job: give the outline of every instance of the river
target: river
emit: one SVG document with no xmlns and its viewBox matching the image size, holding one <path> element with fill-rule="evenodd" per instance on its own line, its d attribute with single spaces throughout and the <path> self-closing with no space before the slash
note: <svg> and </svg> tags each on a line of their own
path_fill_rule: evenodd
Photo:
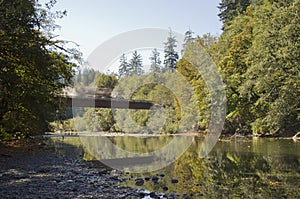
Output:
<svg viewBox="0 0 300 199">
<path fill-rule="evenodd" d="M 142 188 L 150 191 L 161 192 L 177 195 L 184 198 L 300 198 L 300 143 L 292 140 L 276 139 L 268 139 L 264 138 L 226 141 L 219 141 L 208 155 L 200 159 L 199 154 L 204 138 L 196 137 L 192 140 L 191 144 L 176 161 L 155 171 L 145 169 L 144 172 L 131 173 L 130 168 L 134 168 L 134 165 L 123 166 L 124 170 L 129 169 L 127 172 L 123 172 L 124 181 L 124 185 Z M 57 153 L 67 158 L 81 158 L 87 161 L 93 161 L 101 159 L 107 160 L 114 156 L 115 150 L 112 150 L 112 146 L 106 144 L 103 140 L 109 141 L 122 150 L 142 154 L 151 154 L 151 152 L 159 150 L 173 141 L 176 136 L 133 137 L 135 136 L 117 136 L 103 137 L 99 136 L 93 137 L 78 137 L 52 138 L 52 145 L 55 149 Z M 137 163 L 139 168 L 155 168 L 150 166 L 153 159 L 147 160 Z M 183 146 L 175 142 L 174 151 L 179 150 Z M 118 163 L 124 163 L 122 158 L 129 158 L 121 156 Z M 135 160 L 129 159 L 132 164 L 136 163 Z"/>
</svg>

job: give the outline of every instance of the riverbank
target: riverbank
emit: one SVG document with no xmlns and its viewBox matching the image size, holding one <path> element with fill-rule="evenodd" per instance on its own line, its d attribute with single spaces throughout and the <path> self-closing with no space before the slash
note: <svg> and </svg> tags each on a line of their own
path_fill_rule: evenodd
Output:
<svg viewBox="0 0 300 199">
<path fill-rule="evenodd" d="M 77 198 L 142 198 L 146 197 L 150 198 L 150 194 L 154 197 L 159 197 L 163 198 L 163 194 L 155 193 L 151 193 L 144 190 L 123 186 L 121 184 L 125 179 L 122 178 L 122 173 L 117 171 L 111 170 L 102 165 L 98 162 L 88 162 L 76 159 L 68 159 L 57 156 L 53 150 L 46 145 L 44 139 L 33 139 L 27 142 L 16 141 L 10 142 L 0 143 L 0 198 Z M 166 196 L 164 198 L 170 198 Z"/>
<path fill-rule="evenodd" d="M 205 132 L 199 132 L 191 131 L 187 133 L 167 134 L 148 134 L 132 133 L 110 132 L 86 132 L 88 131 L 78 132 L 69 131 L 61 132 L 58 131 L 53 133 L 48 133 L 44 135 L 39 137 L 45 138 L 58 137 L 92 137 L 96 136 L 109 137 L 129 136 L 136 137 L 150 137 L 171 136 L 188 136 L 201 137 L 206 138 L 204 137 L 208 134 Z M 260 138 L 281 139 L 296 140 L 300 140 L 300 132 L 299 132 L 295 134 L 284 134 L 280 135 L 260 134 L 257 135 L 253 134 L 249 134 L 245 135 L 237 133 L 233 134 L 222 134 L 220 135 L 216 134 L 216 136 L 219 136 L 219 141 L 223 141 L 244 140 L 248 140 Z"/>
</svg>

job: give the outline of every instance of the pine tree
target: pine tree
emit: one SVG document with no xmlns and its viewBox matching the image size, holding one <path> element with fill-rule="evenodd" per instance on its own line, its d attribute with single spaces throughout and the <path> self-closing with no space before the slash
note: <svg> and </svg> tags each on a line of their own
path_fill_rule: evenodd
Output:
<svg viewBox="0 0 300 199">
<path fill-rule="evenodd" d="M 143 68 L 142 63 L 142 58 L 140 54 L 139 55 L 137 51 L 134 51 L 132 55 L 132 59 L 130 61 L 129 71 L 129 75 L 139 75 L 143 74 L 144 70 L 143 72 L 142 66 Z"/>
<path fill-rule="evenodd" d="M 193 35 L 194 31 L 193 33 L 189 28 L 189 30 L 185 32 L 185 36 L 184 41 L 183 48 L 181 52 L 182 56 L 185 50 L 187 45 L 194 40 Z"/>
<path fill-rule="evenodd" d="M 237 16 L 245 11 L 246 11 L 247 7 L 251 4 L 251 0 L 222 0 L 218 7 L 220 11 L 220 12 L 218 15 L 223 23 L 223 30 L 225 26 L 230 24 L 231 21 Z"/>
<path fill-rule="evenodd" d="M 177 52 L 175 50 L 176 46 L 177 47 L 176 43 L 177 43 L 176 39 L 171 30 L 170 31 L 169 36 L 166 43 L 164 43 L 165 47 L 164 48 L 165 58 L 164 60 L 165 70 L 169 70 L 174 71 L 176 68 L 176 64 L 179 57 Z"/>
<path fill-rule="evenodd" d="M 128 71 L 129 65 L 127 61 L 127 56 L 126 58 L 125 54 L 122 54 L 122 56 L 120 58 L 119 74 L 120 77 L 126 76 L 128 75 Z"/>
<path fill-rule="evenodd" d="M 152 55 L 149 59 L 151 60 L 151 64 L 150 71 L 153 72 L 160 72 L 161 70 L 161 65 L 160 54 L 157 50 L 156 48 L 152 51 Z"/>
</svg>

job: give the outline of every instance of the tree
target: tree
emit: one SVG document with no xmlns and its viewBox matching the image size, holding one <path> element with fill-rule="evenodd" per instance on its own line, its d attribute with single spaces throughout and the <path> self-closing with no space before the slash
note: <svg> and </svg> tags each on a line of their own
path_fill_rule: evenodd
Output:
<svg viewBox="0 0 300 199">
<path fill-rule="evenodd" d="M 228 112 L 226 126 L 231 126 L 231 132 L 241 127 L 255 134 L 282 134 L 291 135 L 300 129 L 299 114 L 299 104 L 300 98 L 299 90 L 300 86 L 299 77 L 299 38 L 297 34 L 299 31 L 299 26 L 297 21 L 299 21 L 299 0 L 288 1 L 282 0 L 276 1 L 256 1 L 257 4 L 250 5 L 245 12 L 235 17 L 226 27 L 218 42 L 213 48 L 220 50 L 216 57 L 225 82 L 228 102 L 227 107 Z"/>
<path fill-rule="evenodd" d="M 193 35 L 194 31 L 193 33 L 189 28 L 189 30 L 185 32 L 185 36 L 184 41 L 183 48 L 181 52 L 182 56 L 185 50 L 187 45 L 194 40 Z"/>
<path fill-rule="evenodd" d="M 231 21 L 237 16 L 245 11 L 246 11 L 247 7 L 251 4 L 251 0 L 222 0 L 218 7 L 220 11 L 220 12 L 218 15 L 223 23 L 223 31 L 225 27 L 225 26 L 230 24 Z"/>
<path fill-rule="evenodd" d="M 97 82 L 97 88 L 106 88 L 113 89 L 117 83 L 118 80 L 117 79 L 116 75 L 107 75 L 102 73 L 98 75 L 96 80 Z"/>
<path fill-rule="evenodd" d="M 219 38 L 209 33 L 207 33 L 208 34 L 204 34 L 202 37 L 198 37 L 197 39 L 203 41 L 201 42 L 203 47 L 207 49 L 209 51 L 212 46 L 217 43 L 218 39 Z"/>
<path fill-rule="evenodd" d="M 250 132 L 251 130 L 250 122 L 253 118 L 250 109 L 251 109 L 251 105 L 239 91 L 240 87 L 245 80 L 245 76 L 244 75 L 250 66 L 248 59 L 249 51 L 252 45 L 253 37 L 253 29 L 255 25 L 253 18 L 253 9 L 248 9 L 244 14 L 239 16 L 234 19 L 226 32 L 222 35 L 220 43 L 222 46 L 224 40 L 230 41 L 230 45 L 226 46 L 227 50 L 226 54 L 219 60 L 219 66 L 223 74 L 224 81 L 226 86 L 226 92 L 228 101 L 227 104 L 227 113 L 225 129 L 226 132 L 234 132 L 238 129 Z"/>
<path fill-rule="evenodd" d="M 120 77 L 127 76 L 129 71 L 128 72 L 129 66 L 129 65 L 127 61 L 127 59 L 125 55 L 126 54 L 122 54 L 122 56 L 120 58 L 119 74 Z"/>
<path fill-rule="evenodd" d="M 75 63 L 70 60 L 79 56 L 74 54 L 72 50 L 65 49 L 61 47 L 62 41 L 54 40 L 49 31 L 56 26 L 52 23 L 57 17 L 61 17 L 66 12 L 55 14 L 51 13 L 50 10 L 55 2 L 51 1 L 45 10 L 34 1 L 28 0 L 16 0 L 14 1 L 0 1 L 0 8 L 0 88 L 0 134 L 2 137 L 7 136 L 13 136 L 17 134 L 35 134 L 42 133 L 50 129 L 49 122 L 55 118 L 56 112 L 59 108 L 59 101 L 57 97 L 64 87 L 71 85 L 73 79 Z"/>
<path fill-rule="evenodd" d="M 241 94 L 248 98 L 252 105 L 251 113 L 255 115 L 255 120 L 251 121 L 252 129 L 254 133 L 269 133 L 271 134 L 286 133 L 292 134 L 300 130 L 300 113 L 299 109 L 300 105 L 300 79 L 299 77 L 300 71 L 299 67 L 300 63 L 299 55 L 300 43 L 299 33 L 300 29 L 299 24 L 300 0 L 286 1 L 282 0 L 276 1 L 267 1 L 256 9 L 255 16 L 256 25 L 253 31 L 257 33 L 254 38 L 252 47 L 249 51 L 249 60 L 251 60 L 251 67 L 249 67 L 245 74 L 246 79 L 240 87 Z"/>
<path fill-rule="evenodd" d="M 165 47 L 164 48 L 165 57 L 164 62 L 165 68 L 163 69 L 168 70 L 174 71 L 176 68 L 176 64 L 179 57 L 177 52 L 175 50 L 176 46 L 177 47 L 176 43 L 177 43 L 176 39 L 171 30 L 170 29 L 169 36 L 166 43 L 164 43 Z"/>
<path fill-rule="evenodd" d="M 129 74 L 132 75 L 139 75 L 143 74 L 144 70 L 143 72 L 142 58 L 141 55 L 136 52 L 138 51 L 134 51 L 132 55 L 132 59 L 130 61 L 129 70 Z"/>
<path fill-rule="evenodd" d="M 152 52 L 152 56 L 149 58 L 151 61 L 150 71 L 153 72 L 160 72 L 161 70 L 161 65 L 160 54 L 157 50 L 156 47 Z"/>
<path fill-rule="evenodd" d="M 96 73 L 94 69 L 90 68 L 84 68 L 81 74 L 81 71 L 78 75 L 82 76 L 80 77 L 77 77 L 78 80 L 78 78 L 82 81 L 78 83 L 82 84 L 84 86 L 88 86 L 94 81 Z"/>
</svg>

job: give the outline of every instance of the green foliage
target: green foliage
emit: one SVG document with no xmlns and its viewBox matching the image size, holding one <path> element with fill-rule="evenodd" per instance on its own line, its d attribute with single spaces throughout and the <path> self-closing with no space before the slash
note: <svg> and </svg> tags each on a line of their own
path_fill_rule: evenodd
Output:
<svg viewBox="0 0 300 199">
<path fill-rule="evenodd" d="M 157 109 L 149 110 L 116 110 L 116 121 L 118 121 L 118 126 L 126 132 L 137 133 L 142 133 L 146 132 L 150 133 L 174 133 L 178 132 L 180 126 L 190 126 L 195 125 L 193 115 L 193 111 L 196 107 L 191 107 L 189 95 L 192 91 L 188 89 L 187 82 L 181 76 L 177 76 L 173 73 L 167 72 L 158 74 L 154 72 L 143 76 L 132 76 L 121 79 L 115 90 L 118 93 L 126 99 L 141 100 L 150 101 L 158 105 Z M 151 82 L 148 85 L 147 82 Z"/>
<path fill-rule="evenodd" d="M 98 74 L 95 80 L 97 82 L 96 85 L 97 83 L 97 88 L 108 88 L 113 89 L 117 83 L 118 81 L 117 77 L 115 76 L 117 75 L 111 74 L 113 75 L 108 75 L 101 73 L 99 74 Z"/>
<path fill-rule="evenodd" d="M 292 133 L 299 131 L 300 126 L 299 117 L 300 86 L 299 69 L 299 22 L 299 0 L 285 1 L 264 1 L 262 3 L 249 6 L 244 13 L 234 18 L 221 36 L 219 42 L 211 48 L 215 49 L 214 55 L 223 74 L 227 88 L 228 110 L 226 127 L 228 131 L 233 131 L 238 128 L 255 133 L 271 134 Z"/>
<path fill-rule="evenodd" d="M 99 108 L 92 108 L 87 110 L 83 117 L 84 122 L 85 121 L 87 130 L 93 132 L 105 131 L 109 131 L 113 125 L 114 123 L 114 122 L 111 110 L 107 109 Z"/>
<path fill-rule="evenodd" d="M 228 39 L 229 35 L 231 38 L 230 46 L 227 50 L 226 54 L 220 59 L 219 64 L 225 80 L 228 101 L 227 106 L 228 113 L 226 127 L 225 131 L 234 132 L 237 128 L 242 129 L 245 131 L 249 131 L 251 127 L 250 127 L 248 123 L 252 116 L 249 109 L 251 105 L 247 100 L 240 94 L 239 89 L 241 85 L 245 80 L 246 77 L 244 75 L 247 70 L 249 66 L 249 59 L 248 57 L 249 49 L 252 45 L 253 35 L 253 18 L 252 9 L 248 9 L 246 13 L 236 18 L 229 27 L 230 31 L 229 30 L 222 35 L 221 40 Z M 231 34 L 231 30 L 235 32 Z"/>
<path fill-rule="evenodd" d="M 221 21 L 224 23 L 223 28 L 230 24 L 233 19 L 244 12 L 251 3 L 251 0 L 222 0 L 218 7 L 220 10 L 219 16 Z"/>
<path fill-rule="evenodd" d="M 196 106 L 199 110 L 200 114 L 197 119 L 198 119 L 198 123 L 199 127 L 200 130 L 205 131 L 208 127 L 210 116 L 210 111 L 209 107 L 210 105 L 210 101 L 209 97 L 210 97 L 207 86 L 206 85 L 198 70 L 190 63 L 185 59 L 181 59 L 177 64 L 177 69 L 187 80 L 192 85 L 194 90 L 193 94 L 195 98 L 191 99 Z"/>
<path fill-rule="evenodd" d="M 85 115 L 87 124 L 81 124 L 92 130 L 107 129 L 121 129 L 127 132 L 136 132 L 141 133 L 151 130 L 143 128 L 151 124 L 155 131 L 161 133 L 176 133 L 182 123 L 192 126 L 194 110 L 199 110 L 200 114 L 197 118 L 199 128 L 204 131 L 208 128 L 210 119 L 213 115 L 211 98 L 219 93 L 210 93 L 208 87 L 212 90 L 220 90 L 219 85 L 210 70 L 212 60 L 217 64 L 226 86 L 227 108 L 226 122 L 223 130 L 227 133 L 232 133 L 239 131 L 246 133 L 263 134 L 284 134 L 291 135 L 296 132 L 300 131 L 300 110 L 299 106 L 300 98 L 300 47 L 299 34 L 300 30 L 299 17 L 300 0 L 251 0 L 223 0 L 220 5 L 220 16 L 224 24 L 224 31 L 219 38 L 213 36 L 208 33 L 200 37 L 193 38 L 190 30 L 186 32 L 183 58 L 178 61 L 178 55 L 175 51 L 176 40 L 171 31 L 165 46 L 164 68 L 160 67 L 159 53 L 154 49 L 151 59 L 152 64 L 151 69 L 152 73 L 142 76 L 142 65 L 140 55 L 135 51 L 131 60 L 127 62 L 125 55 L 121 57 L 119 74 L 122 79 L 117 80 L 116 76 L 95 75 L 95 81 L 87 84 L 103 88 L 113 88 L 118 97 L 137 100 L 147 100 L 164 106 L 164 112 L 158 112 L 166 115 L 165 120 L 161 124 L 161 117 L 153 117 L 153 110 L 116 110 L 118 125 L 111 118 L 111 113 L 104 110 L 88 110 Z M 13 109 L 2 116 L 2 124 L 8 125 L 20 123 L 19 126 L 29 119 L 35 120 L 36 115 L 26 106 L 18 105 L 18 109 L 23 115 L 16 117 Z M 18 77 L 27 81 L 26 70 L 21 67 L 15 67 L 14 74 Z M 89 124 L 95 118 L 100 121 L 95 127 Z M 209 61 L 204 55 L 207 51 L 213 59 Z M 203 66 L 201 72 L 192 64 L 198 64 Z M 202 46 L 202 52 L 193 52 L 193 46 L 197 49 Z M 228 155 L 227 158 L 233 162 L 237 162 L 235 157 Z M 181 74 L 184 79 L 174 78 L 173 74 Z M 200 58 L 197 63 L 190 63 L 195 57 Z M 12 76 L 7 76 L 15 81 L 19 79 Z M 1 93 L 7 93 L 8 85 Z M 19 87 L 15 87 L 13 91 L 20 91 Z M 192 85 L 192 90 L 188 90 L 188 85 Z M 104 126 L 103 122 L 108 122 L 109 126 Z M 64 57 L 61 57 L 60 62 L 64 63 Z M 207 73 L 206 78 L 201 73 Z M 188 94 L 194 93 L 193 98 Z M 118 81 L 118 86 L 114 88 Z"/>
<path fill-rule="evenodd" d="M 0 8 L 0 85 L 1 89 L 0 94 L 0 126 L 2 130 L 11 135 L 18 133 L 31 134 L 38 134 L 49 130 L 49 121 L 54 119 L 56 111 L 59 107 L 56 95 L 61 92 L 62 88 L 71 85 L 73 76 L 75 64 L 70 60 L 78 57 L 73 49 L 62 49 L 62 41 L 53 40 L 51 36 L 51 31 L 55 26 L 53 23 L 54 19 L 62 17 L 63 13 L 54 14 L 50 12 L 53 2 L 48 5 L 47 9 L 43 9 L 30 0 L 17 0 L 15 1 L 0 1 Z"/>
<path fill-rule="evenodd" d="M 292 1 L 281 1 L 266 3 L 262 6 L 258 7 L 255 13 L 256 25 L 254 31 L 256 33 L 253 41 L 253 45 L 249 52 L 249 60 L 251 60 L 251 66 L 245 74 L 247 78 L 240 89 L 242 94 L 250 99 L 253 105 L 251 110 L 255 116 L 255 120 L 252 124 L 253 133 L 264 133 L 266 129 L 271 134 L 286 132 L 297 132 L 300 127 L 299 115 L 300 89 L 300 61 L 299 57 L 300 41 L 298 34 L 300 30 L 299 22 L 300 0 Z M 251 90 L 252 96 L 248 95 Z"/>
</svg>

